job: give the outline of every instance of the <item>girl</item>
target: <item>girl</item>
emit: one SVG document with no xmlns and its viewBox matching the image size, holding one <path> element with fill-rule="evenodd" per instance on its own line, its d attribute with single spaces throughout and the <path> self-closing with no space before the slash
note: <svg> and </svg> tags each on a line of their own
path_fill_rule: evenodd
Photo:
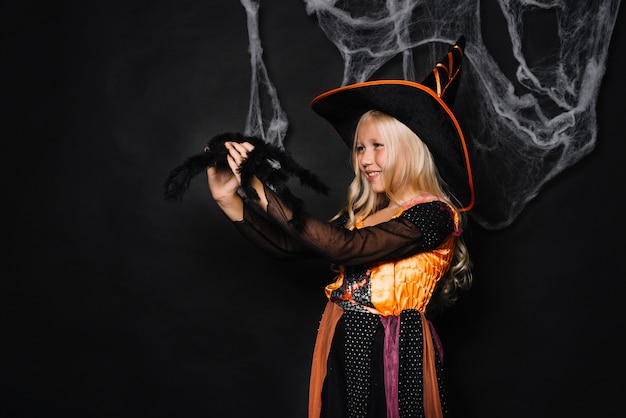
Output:
<svg viewBox="0 0 626 418">
<path fill-rule="evenodd" d="M 453 303 L 461 290 L 467 290 L 471 283 L 470 261 L 461 235 L 462 213 L 473 205 L 473 188 L 464 139 L 458 123 L 444 100 L 459 79 L 462 44 L 457 43 L 442 62 L 446 64 L 445 72 L 416 83 L 399 80 L 374 81 L 345 86 L 323 94 L 313 101 L 313 109 L 327 119 L 351 148 L 355 177 L 349 187 L 346 206 L 328 223 L 306 216 L 295 225 L 291 208 L 255 176 L 251 181 L 259 199 L 242 198 L 240 168 L 255 148 L 251 143 L 226 142 L 228 169 L 207 168 L 209 191 L 221 209 L 241 232 L 267 251 L 282 257 L 322 256 L 339 267 L 336 280 L 324 289 L 329 301 L 320 322 L 311 371 L 309 418 L 372 417 L 388 418 L 411 417 L 444 417 L 448 415 L 442 376 L 442 351 L 431 324 L 425 317 L 431 309 Z"/>
</svg>

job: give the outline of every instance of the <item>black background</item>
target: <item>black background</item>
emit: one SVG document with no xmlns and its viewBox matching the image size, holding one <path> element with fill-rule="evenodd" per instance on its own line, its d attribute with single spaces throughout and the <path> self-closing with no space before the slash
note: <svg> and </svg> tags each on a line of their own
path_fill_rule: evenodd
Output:
<svg viewBox="0 0 626 418">
<path fill-rule="evenodd" d="M 168 172 L 217 133 L 243 130 L 248 109 L 250 70 L 245 12 L 239 1 L 26 2 L 3 6 L 3 140 L 5 223 L 2 319 L 0 416 L 8 417 L 197 417 L 306 416 L 309 365 L 317 326 L 325 301 L 322 287 L 333 278 L 324 261 L 282 262 L 270 259 L 237 234 L 209 197 L 204 176 L 196 178 L 182 203 L 164 202 L 161 188 Z M 626 157 L 623 124 L 625 30 L 622 16 L 618 16 L 597 108 L 599 132 L 596 150 L 549 182 L 510 227 L 494 232 L 471 224 L 467 234 L 475 265 L 475 285 L 466 299 L 435 321 L 444 344 L 450 403 L 457 417 L 612 417 L 624 414 L 624 232 L 623 200 Z M 350 176 L 347 151 L 327 125 L 307 106 L 315 95 L 339 85 L 343 68 L 340 56 L 299 1 L 265 2 L 261 5 L 261 32 L 265 61 L 291 125 L 285 146 L 300 163 L 318 173 L 333 189 L 327 198 L 296 188 L 315 214 L 326 219 L 338 209 Z"/>
</svg>

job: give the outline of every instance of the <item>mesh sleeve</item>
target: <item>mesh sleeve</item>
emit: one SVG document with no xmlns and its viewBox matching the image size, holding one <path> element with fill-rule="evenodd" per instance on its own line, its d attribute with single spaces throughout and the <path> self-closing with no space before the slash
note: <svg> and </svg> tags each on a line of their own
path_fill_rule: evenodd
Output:
<svg viewBox="0 0 626 418">
<path fill-rule="evenodd" d="M 408 209 L 399 217 L 377 225 L 353 230 L 349 230 L 306 216 L 301 227 L 296 228 L 291 223 L 293 216 L 292 211 L 270 190 L 265 188 L 268 201 L 267 213 L 270 219 L 278 225 L 292 237 L 314 252 L 334 263 L 348 266 L 403 258 L 416 253 L 435 248 L 455 229 L 452 214 L 444 203 L 438 202 L 423 203 Z"/>
</svg>

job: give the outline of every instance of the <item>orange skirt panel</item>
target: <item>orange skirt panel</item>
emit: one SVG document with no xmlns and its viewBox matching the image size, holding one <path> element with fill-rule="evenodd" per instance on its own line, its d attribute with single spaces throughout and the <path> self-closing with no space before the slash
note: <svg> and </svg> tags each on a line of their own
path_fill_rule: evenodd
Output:
<svg viewBox="0 0 626 418">
<path fill-rule="evenodd" d="M 326 306 L 319 327 L 313 354 L 309 390 L 309 399 L 308 418 L 319 418 L 321 410 L 321 394 L 327 368 L 327 361 L 336 325 L 343 312 L 339 306 L 329 301 Z M 442 418 L 443 415 L 440 402 L 435 360 L 436 351 L 435 351 L 428 321 L 422 313 L 423 344 L 424 390 L 424 407 L 426 418 Z"/>
</svg>

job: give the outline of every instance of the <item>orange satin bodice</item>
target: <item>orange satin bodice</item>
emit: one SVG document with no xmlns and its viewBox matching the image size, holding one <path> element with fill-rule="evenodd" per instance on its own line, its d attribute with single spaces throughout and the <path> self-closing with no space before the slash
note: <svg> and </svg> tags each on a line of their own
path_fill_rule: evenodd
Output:
<svg viewBox="0 0 626 418">
<path fill-rule="evenodd" d="M 365 278 L 351 287 L 357 287 L 361 285 L 370 287 L 371 306 L 360 305 L 370 312 L 385 316 L 398 315 L 404 310 L 413 309 L 424 312 L 438 282 L 448 270 L 454 254 L 455 236 L 451 235 L 444 240 L 436 249 L 418 253 L 402 259 L 374 264 L 368 267 Z M 335 282 L 326 286 L 325 292 L 329 300 L 333 291 L 343 286 L 345 270 L 342 266 Z M 351 299 L 352 289 L 346 289 L 342 299 L 358 303 Z M 459 216 L 455 214 L 455 227 L 458 228 Z M 406 208 L 402 208 L 394 217 L 400 216 Z M 361 228 L 363 223 L 357 223 L 356 227 Z"/>
</svg>

